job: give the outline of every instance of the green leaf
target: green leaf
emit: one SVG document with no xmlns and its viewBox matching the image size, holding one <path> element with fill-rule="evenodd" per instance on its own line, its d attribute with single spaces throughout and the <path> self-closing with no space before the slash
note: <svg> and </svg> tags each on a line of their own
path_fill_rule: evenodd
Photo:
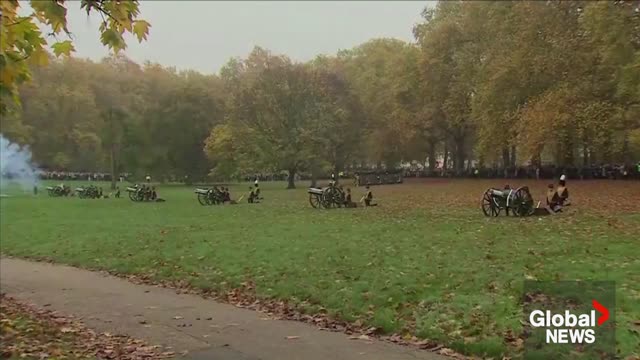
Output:
<svg viewBox="0 0 640 360">
<path fill-rule="evenodd" d="M 146 40 L 148 35 L 150 26 L 151 26 L 147 21 L 143 20 L 136 20 L 138 21 L 134 21 L 133 30 L 133 32 L 136 36 L 139 42 Z"/>
<path fill-rule="evenodd" d="M 31 6 L 34 10 L 36 17 L 41 21 L 51 26 L 54 33 L 58 33 L 63 30 L 67 33 L 67 20 L 66 22 L 67 9 L 62 4 L 55 1 L 30 1 Z"/>
<path fill-rule="evenodd" d="M 125 48 L 126 46 L 125 42 L 121 34 L 117 31 L 113 29 L 109 28 L 102 32 L 101 36 L 101 40 L 102 44 L 107 46 L 112 49 L 116 52 Z"/>
<path fill-rule="evenodd" d="M 75 50 L 73 43 L 69 40 L 65 40 L 65 41 L 54 43 L 52 46 L 53 51 L 56 56 L 56 57 L 60 57 L 61 55 L 70 56 L 72 51 L 73 53 Z"/>
</svg>

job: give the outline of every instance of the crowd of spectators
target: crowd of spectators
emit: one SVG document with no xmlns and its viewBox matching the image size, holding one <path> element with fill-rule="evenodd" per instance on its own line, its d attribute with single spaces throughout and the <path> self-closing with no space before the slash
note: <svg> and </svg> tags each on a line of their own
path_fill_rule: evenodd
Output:
<svg viewBox="0 0 640 360">
<path fill-rule="evenodd" d="M 594 165 L 587 167 L 544 165 L 540 167 L 532 166 L 527 166 L 503 168 L 479 168 L 473 167 L 457 174 L 451 169 L 446 170 L 440 169 L 435 169 L 434 171 L 424 170 L 413 170 L 409 169 L 405 171 L 405 177 L 460 177 L 483 178 L 508 178 L 531 179 L 549 179 L 558 178 L 563 174 L 572 179 L 612 179 L 616 180 L 627 179 L 640 179 L 640 163 L 635 165 L 613 164 L 608 164 Z"/>
<path fill-rule="evenodd" d="M 111 181 L 111 174 L 107 173 L 89 172 L 79 172 L 57 171 L 41 171 L 39 175 L 40 179 L 45 180 L 49 180 L 72 181 L 76 180 L 91 181 Z M 131 175 L 127 173 L 122 173 L 117 180 L 126 181 Z"/>
</svg>

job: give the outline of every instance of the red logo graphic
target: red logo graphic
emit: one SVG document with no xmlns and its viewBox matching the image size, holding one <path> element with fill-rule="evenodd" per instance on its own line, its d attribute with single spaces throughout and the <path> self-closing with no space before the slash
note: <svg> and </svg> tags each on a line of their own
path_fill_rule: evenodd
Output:
<svg viewBox="0 0 640 360">
<path fill-rule="evenodd" d="M 595 309 L 596 310 L 602 314 L 597 320 L 598 327 L 599 326 L 600 326 L 609 319 L 609 310 L 597 301 L 594 299 L 593 301 L 592 299 L 592 304 Z"/>
</svg>

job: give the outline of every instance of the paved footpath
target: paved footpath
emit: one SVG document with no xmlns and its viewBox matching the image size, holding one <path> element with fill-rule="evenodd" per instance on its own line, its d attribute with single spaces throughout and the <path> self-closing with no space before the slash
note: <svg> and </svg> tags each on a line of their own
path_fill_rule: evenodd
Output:
<svg viewBox="0 0 640 360">
<path fill-rule="evenodd" d="M 0 260 L 0 290 L 10 296 L 79 318 L 88 326 L 98 331 L 124 334 L 155 344 L 171 347 L 177 354 L 187 351 L 187 359 L 218 360 L 341 360 L 345 359 L 390 360 L 441 360 L 447 358 L 428 352 L 378 341 L 350 340 L 348 336 L 342 333 L 323 331 L 310 325 L 293 321 L 269 320 L 265 314 L 220 303 L 193 295 L 179 294 L 170 289 L 144 285 L 137 285 L 120 278 L 66 266 L 4 258 Z"/>
</svg>

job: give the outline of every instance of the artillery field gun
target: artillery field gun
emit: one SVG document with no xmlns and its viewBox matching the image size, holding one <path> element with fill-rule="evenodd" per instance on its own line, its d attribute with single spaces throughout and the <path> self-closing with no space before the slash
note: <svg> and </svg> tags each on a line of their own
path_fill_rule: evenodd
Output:
<svg viewBox="0 0 640 360">
<path fill-rule="evenodd" d="M 222 204 L 224 200 L 224 194 L 216 188 L 207 189 L 197 188 L 194 192 L 197 196 L 198 201 L 201 205 L 205 206 L 207 205 Z"/>
<path fill-rule="evenodd" d="M 508 217 L 510 211 L 515 216 L 523 217 L 532 215 L 535 212 L 534 201 L 531 195 L 528 187 L 524 186 L 516 189 L 515 190 L 508 188 L 501 190 L 493 188 L 490 188 L 485 191 L 482 197 L 481 206 L 483 213 L 487 216 L 497 217 L 503 209 Z"/>
<path fill-rule="evenodd" d="M 93 185 L 88 185 L 90 186 L 82 186 L 75 189 L 76 192 L 78 197 L 82 199 L 88 198 L 91 199 L 95 199 L 99 197 L 100 197 L 100 193 L 99 188 Z"/>
<path fill-rule="evenodd" d="M 308 188 L 309 198 L 309 202 L 313 208 L 326 208 L 343 207 L 345 200 L 345 193 L 339 186 L 331 185 L 325 188 Z"/>
<path fill-rule="evenodd" d="M 49 196 L 54 197 L 69 196 L 71 192 L 71 190 L 68 186 L 61 184 L 62 185 L 50 186 L 46 187 L 47 193 L 48 191 Z"/>
<path fill-rule="evenodd" d="M 133 186 L 125 188 L 128 193 L 130 200 L 135 202 L 150 201 L 156 201 L 154 191 L 151 186 L 144 185 L 140 185 L 136 184 Z"/>
</svg>

